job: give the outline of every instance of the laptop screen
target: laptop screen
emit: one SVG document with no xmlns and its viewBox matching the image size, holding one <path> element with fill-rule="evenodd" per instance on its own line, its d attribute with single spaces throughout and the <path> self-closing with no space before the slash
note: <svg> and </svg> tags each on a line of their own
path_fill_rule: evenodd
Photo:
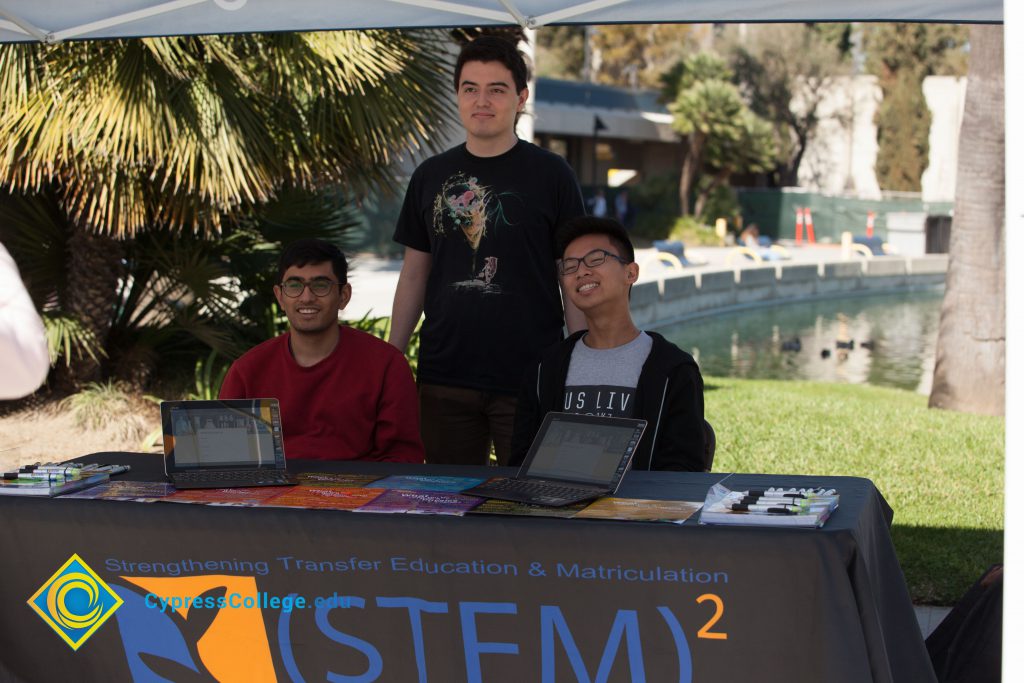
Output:
<svg viewBox="0 0 1024 683">
<path fill-rule="evenodd" d="M 531 448 L 526 464 L 526 475 L 530 477 L 567 480 L 596 485 L 606 485 L 613 488 L 624 473 L 646 425 L 644 420 L 602 417 L 561 413 L 548 413 Z"/>
<path fill-rule="evenodd" d="M 285 457 L 282 442 L 279 406 L 276 399 L 246 399 L 215 401 L 167 401 L 160 404 L 164 439 L 164 448 L 168 472 L 192 469 L 223 467 L 237 469 L 265 467 L 285 468 Z"/>
</svg>

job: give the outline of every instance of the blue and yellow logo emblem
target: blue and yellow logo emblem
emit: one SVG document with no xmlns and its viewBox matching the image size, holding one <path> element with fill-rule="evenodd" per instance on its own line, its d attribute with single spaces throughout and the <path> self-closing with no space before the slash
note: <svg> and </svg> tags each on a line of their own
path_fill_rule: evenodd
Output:
<svg viewBox="0 0 1024 683">
<path fill-rule="evenodd" d="M 29 606 L 75 651 L 122 605 L 122 600 L 77 554 L 73 555 L 28 601 Z"/>
</svg>

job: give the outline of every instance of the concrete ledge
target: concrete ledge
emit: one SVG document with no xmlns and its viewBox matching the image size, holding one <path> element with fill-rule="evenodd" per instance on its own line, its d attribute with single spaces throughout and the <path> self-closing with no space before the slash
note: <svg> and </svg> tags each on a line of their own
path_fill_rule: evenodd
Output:
<svg viewBox="0 0 1024 683">
<path fill-rule="evenodd" d="M 863 261 L 849 261 L 847 262 L 825 263 L 820 265 L 820 270 L 821 276 L 825 279 L 850 278 L 859 278 L 863 272 Z"/>
<path fill-rule="evenodd" d="M 630 297 L 631 307 L 637 307 L 650 306 L 656 304 L 660 298 L 659 287 L 659 282 L 653 281 L 633 285 Z"/>
<path fill-rule="evenodd" d="M 778 267 L 778 283 L 784 283 L 799 282 L 816 281 L 819 275 L 819 266 L 816 264 L 785 264 Z"/>
<path fill-rule="evenodd" d="M 940 273 L 944 275 L 947 271 L 948 267 L 948 255 L 932 255 L 907 259 L 907 274 L 935 274 Z"/>
<path fill-rule="evenodd" d="M 714 271 L 699 273 L 698 288 L 703 292 L 726 290 L 731 290 L 735 287 L 736 281 L 736 275 L 734 270 L 724 270 L 722 271 Z"/>
<path fill-rule="evenodd" d="M 668 300 L 681 296 L 689 295 L 695 292 L 697 288 L 696 275 L 690 274 L 664 278 L 664 284 L 663 299 Z"/>
<path fill-rule="evenodd" d="M 777 272 L 775 266 L 759 266 L 739 270 L 736 280 L 737 285 L 742 288 L 753 287 L 774 286 L 776 280 Z"/>
<path fill-rule="evenodd" d="M 897 258 L 877 258 L 864 261 L 864 275 L 869 277 L 884 276 L 902 276 L 907 274 L 907 264 L 906 260 Z"/>
<path fill-rule="evenodd" d="M 689 318 L 772 303 L 892 291 L 914 291 L 942 289 L 949 260 L 944 256 L 929 256 L 915 259 L 885 258 L 812 264 L 786 264 L 733 269 L 713 270 L 669 276 L 660 281 L 642 283 L 632 287 L 631 310 L 637 324 L 644 327 L 672 324 Z"/>
<path fill-rule="evenodd" d="M 775 266 L 759 266 L 739 270 L 736 285 L 736 304 L 745 304 L 770 300 L 776 297 L 775 287 L 777 271 Z"/>
</svg>

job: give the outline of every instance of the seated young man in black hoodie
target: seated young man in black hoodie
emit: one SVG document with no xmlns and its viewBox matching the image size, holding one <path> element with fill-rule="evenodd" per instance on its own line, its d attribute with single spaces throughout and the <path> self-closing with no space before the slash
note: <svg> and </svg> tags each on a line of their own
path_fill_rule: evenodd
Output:
<svg viewBox="0 0 1024 683">
<path fill-rule="evenodd" d="M 639 265 L 634 262 L 634 249 L 624 228 L 617 220 L 585 216 L 570 221 L 556 234 L 556 253 L 561 255 L 558 267 L 564 292 L 585 316 L 588 328 L 547 349 L 535 370 L 526 377 L 517 407 L 510 465 L 521 464 L 546 412 L 553 411 L 645 419 L 649 423 L 633 458 L 633 469 L 703 471 L 705 446 L 703 390 L 702 376 L 693 357 L 654 332 L 641 332 L 632 321 L 629 306 L 629 291 L 638 278 Z"/>
</svg>

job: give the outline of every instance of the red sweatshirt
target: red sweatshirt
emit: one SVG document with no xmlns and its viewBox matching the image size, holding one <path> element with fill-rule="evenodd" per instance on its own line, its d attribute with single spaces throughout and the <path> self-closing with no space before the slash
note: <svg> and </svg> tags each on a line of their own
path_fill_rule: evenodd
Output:
<svg viewBox="0 0 1024 683">
<path fill-rule="evenodd" d="M 269 340 L 248 351 L 231 366 L 220 391 L 220 398 L 276 398 L 280 401 L 285 453 L 288 458 L 304 459 L 424 462 L 424 452 L 420 437 L 417 391 L 411 371 L 403 355 L 396 348 L 366 333 L 339 325 L 340 335 L 337 346 L 328 357 L 311 367 L 300 367 L 291 354 L 289 344 L 290 333 Z"/>
</svg>

